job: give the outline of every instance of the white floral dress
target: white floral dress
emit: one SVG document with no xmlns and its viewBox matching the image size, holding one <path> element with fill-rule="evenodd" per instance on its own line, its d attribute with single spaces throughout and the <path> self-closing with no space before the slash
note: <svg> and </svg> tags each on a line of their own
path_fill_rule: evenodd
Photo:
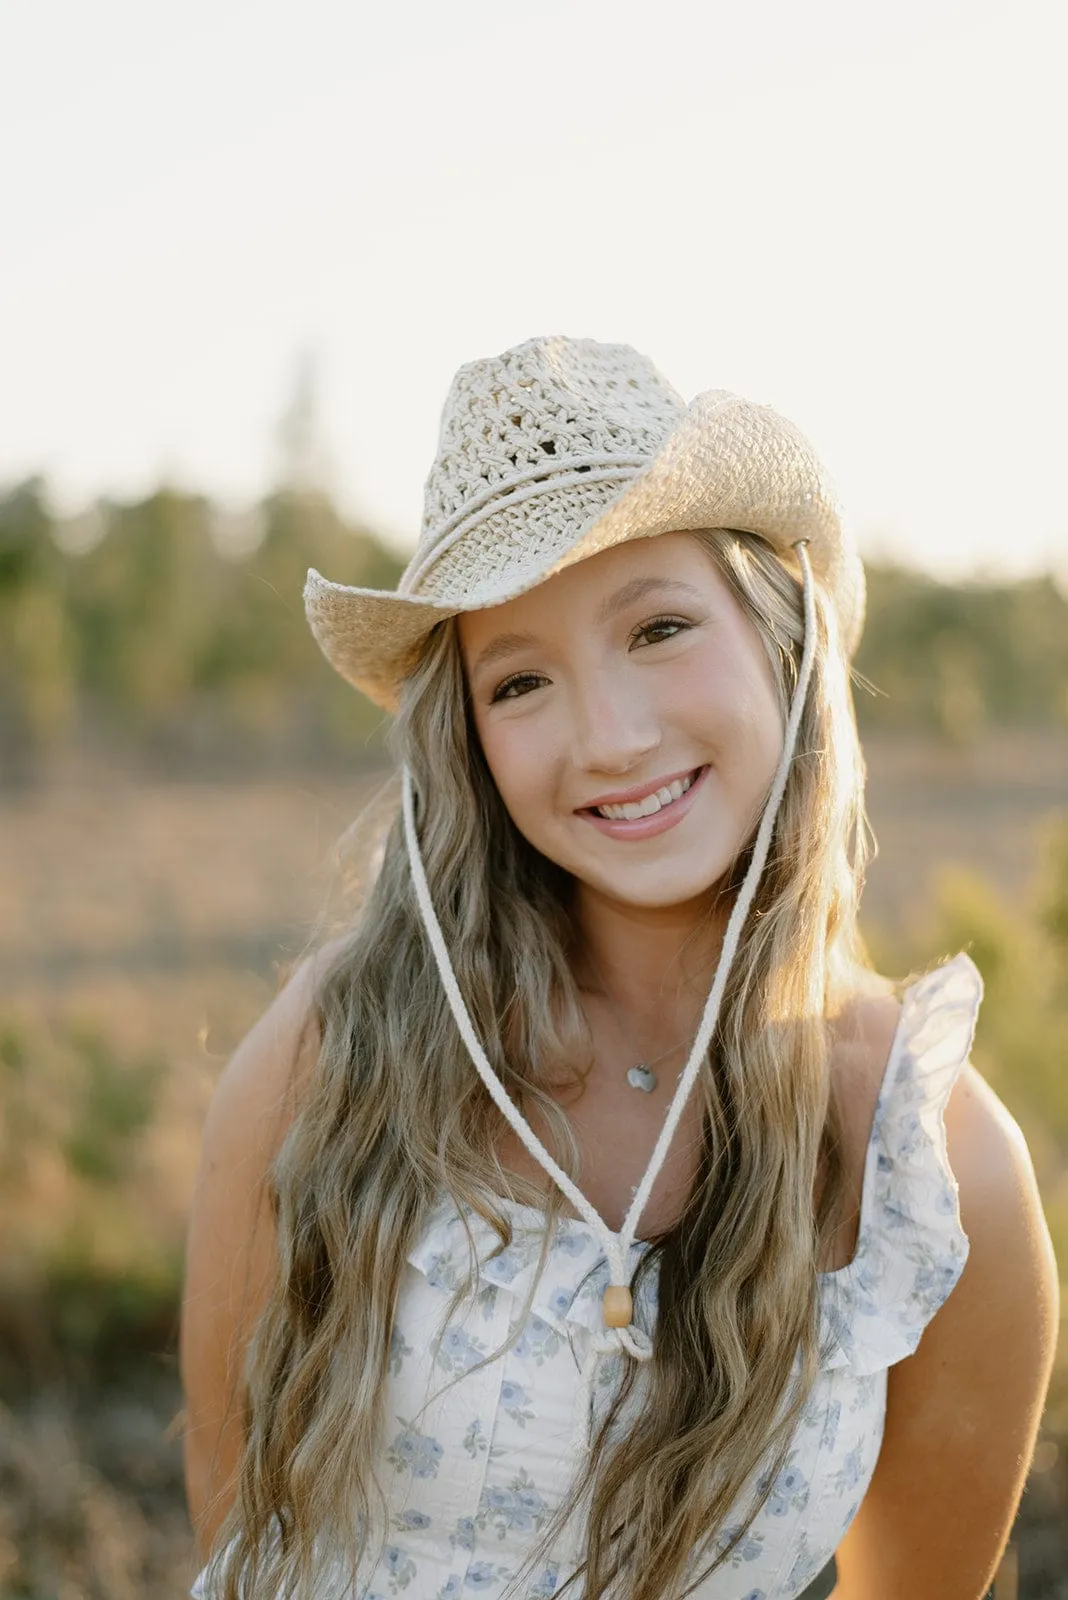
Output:
<svg viewBox="0 0 1068 1600">
<path fill-rule="evenodd" d="M 602 1320 L 602 1296 L 609 1272 L 602 1247 L 585 1221 L 562 1218 L 520 1337 L 502 1356 L 479 1365 L 508 1339 L 537 1269 L 544 1219 L 536 1210 L 505 1202 L 515 1233 L 507 1250 L 480 1217 L 462 1217 L 443 1198 L 408 1258 L 397 1304 L 379 1475 L 390 1497 L 392 1526 L 385 1548 L 361 1574 L 357 1600 L 469 1600 L 499 1600 L 574 1480 L 576 1410 L 585 1403 L 580 1373 Z M 942 1111 L 970 1048 L 982 985 L 973 963 L 962 954 L 908 988 L 876 1107 L 866 1160 L 858 1244 L 851 1264 L 819 1278 L 825 1359 L 785 1462 L 758 1517 L 724 1564 L 693 1592 L 702 1600 L 793 1600 L 828 1562 L 858 1509 L 874 1469 L 882 1438 L 888 1367 L 915 1351 L 924 1328 L 957 1283 L 969 1249 L 959 1221 L 956 1183 L 947 1161 Z M 581 1529 L 571 1525 L 519 1592 L 545 1600 L 581 1559 Z M 454 1291 L 469 1275 L 468 1229 L 481 1258 L 479 1284 L 449 1321 L 445 1315 Z M 619 1380 L 619 1355 L 601 1363 L 593 1407 L 602 1415 Z M 656 1314 L 655 1271 L 637 1298 L 634 1322 L 651 1332 Z M 205 1572 L 192 1592 L 200 1600 L 213 1594 Z M 331 1586 L 328 1600 L 354 1595 L 352 1589 Z M 646 1246 L 639 1240 L 630 1251 L 632 1270 Z M 640 1404 L 642 1370 L 631 1401 Z"/>
</svg>

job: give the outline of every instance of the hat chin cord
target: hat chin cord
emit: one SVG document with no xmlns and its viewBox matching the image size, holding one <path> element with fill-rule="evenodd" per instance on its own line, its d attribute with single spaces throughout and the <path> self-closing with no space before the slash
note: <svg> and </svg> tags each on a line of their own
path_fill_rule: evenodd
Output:
<svg viewBox="0 0 1068 1600">
<path fill-rule="evenodd" d="M 493 1070 L 481 1046 L 459 988 L 432 900 L 419 848 L 416 824 L 413 781 L 406 765 L 402 775 L 402 808 L 406 844 L 418 907 L 457 1028 L 488 1093 L 529 1153 L 552 1179 L 602 1243 L 609 1268 L 609 1282 L 604 1295 L 605 1330 L 592 1335 L 587 1360 L 583 1365 L 574 1441 L 576 1450 L 588 1449 L 592 1427 L 591 1404 L 598 1363 L 602 1356 L 622 1350 L 641 1363 L 653 1356 L 650 1335 L 634 1323 L 627 1265 L 640 1220 L 662 1166 L 717 1026 L 722 999 L 744 925 L 766 862 L 777 816 L 794 757 L 798 730 L 813 666 L 816 636 L 813 578 L 804 539 L 795 545 L 802 571 L 804 614 L 804 640 L 798 677 L 789 712 L 778 767 L 758 829 L 749 866 L 729 917 L 716 972 L 686 1065 L 680 1077 L 650 1160 L 618 1233 L 612 1231 L 594 1207 L 539 1140 Z"/>
</svg>

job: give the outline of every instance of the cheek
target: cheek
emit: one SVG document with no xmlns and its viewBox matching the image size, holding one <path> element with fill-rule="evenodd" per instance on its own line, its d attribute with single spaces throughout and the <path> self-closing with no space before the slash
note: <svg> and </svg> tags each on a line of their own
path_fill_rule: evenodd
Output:
<svg viewBox="0 0 1068 1600">
<path fill-rule="evenodd" d="M 756 784 L 771 784 L 779 760 L 785 728 L 770 668 L 765 661 L 753 660 L 745 672 L 736 671 L 731 679 L 723 679 L 725 692 L 717 697 L 714 713 L 715 731 L 713 736 L 720 745 L 723 758 L 738 769 L 739 775 Z"/>
<path fill-rule="evenodd" d="M 773 684 L 762 676 L 752 687 L 747 730 L 747 744 L 751 763 L 760 782 L 771 784 L 781 755 L 785 726 Z"/>
<path fill-rule="evenodd" d="M 481 733 L 482 748 L 487 765 L 506 808 L 516 823 L 525 832 L 524 822 L 537 812 L 550 784 L 552 761 L 550 753 L 536 737 L 532 728 L 500 724 Z"/>
</svg>

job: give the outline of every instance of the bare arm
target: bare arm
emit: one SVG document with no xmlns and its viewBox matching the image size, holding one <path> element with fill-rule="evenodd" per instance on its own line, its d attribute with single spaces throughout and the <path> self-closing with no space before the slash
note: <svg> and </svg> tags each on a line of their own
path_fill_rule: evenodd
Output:
<svg viewBox="0 0 1068 1600">
<path fill-rule="evenodd" d="M 951 1097 L 946 1119 L 949 1158 L 959 1184 L 962 1222 L 970 1241 L 969 1258 L 957 1287 L 926 1329 L 916 1354 L 890 1369 L 885 1437 L 871 1485 L 837 1554 L 836 1600 L 982 1600 L 1007 1542 L 1031 1458 L 1052 1367 L 1058 1314 L 1057 1271 L 1028 1152 L 1015 1122 L 978 1074 L 967 1066 Z"/>
<path fill-rule="evenodd" d="M 299 1091 L 319 1054 L 316 1030 L 308 1025 L 313 976 L 311 960 L 300 967 L 239 1046 L 220 1079 L 206 1122 L 188 1235 L 179 1353 L 186 1408 L 184 1455 L 187 1500 L 201 1558 L 206 1559 L 216 1533 L 233 1501 L 242 1446 L 242 1373 L 246 1348 L 275 1272 L 275 1235 L 267 1189 L 268 1170 L 295 1113 Z"/>
</svg>

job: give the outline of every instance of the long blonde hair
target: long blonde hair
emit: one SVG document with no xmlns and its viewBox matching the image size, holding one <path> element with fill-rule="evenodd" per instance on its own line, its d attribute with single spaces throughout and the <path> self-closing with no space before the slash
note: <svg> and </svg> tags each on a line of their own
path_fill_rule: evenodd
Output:
<svg viewBox="0 0 1068 1600">
<path fill-rule="evenodd" d="M 817 1262 L 839 1218 L 842 1183 L 826 1024 L 866 968 L 855 922 L 867 842 L 860 756 L 844 659 L 826 598 L 816 590 L 818 651 L 768 863 L 731 972 L 715 1039 L 695 1090 L 703 1106 L 703 1161 L 681 1220 L 644 1253 L 636 1277 L 659 1270 L 658 1313 L 645 1400 L 630 1427 L 609 1438 L 636 1379 L 631 1366 L 579 1479 L 539 1551 L 582 1497 L 587 1507 L 584 1591 L 593 1600 L 620 1586 L 634 1600 L 659 1600 L 685 1591 L 725 1560 L 770 1492 L 820 1364 Z M 240 1490 L 225 1531 L 224 1598 L 313 1595 L 327 1567 L 354 1577 L 385 1526 L 386 1497 L 375 1475 L 395 1305 L 405 1260 L 441 1192 L 488 1220 L 506 1246 L 512 1233 L 497 1197 L 507 1189 L 535 1205 L 545 1195 L 502 1171 L 497 1152 L 505 1126 L 461 1043 L 419 918 L 399 818 L 394 820 L 363 912 L 324 970 L 314 1005 L 321 1046 L 315 1077 L 269 1178 L 278 1236 L 278 1275 L 249 1350 Z M 489 1060 L 527 1116 L 537 1110 L 556 1160 L 575 1178 L 579 1151 L 552 1092 L 590 1057 L 591 1041 L 574 977 L 570 879 L 523 840 L 502 805 L 471 727 L 455 625 L 444 623 L 434 633 L 406 683 L 392 741 L 414 776 L 425 870 L 461 989 Z M 757 535 L 713 530 L 697 533 L 768 650 L 785 716 L 800 660 L 803 613 L 799 581 Z M 546 1204 L 550 1222 L 563 1210 L 555 1190 Z"/>
</svg>

